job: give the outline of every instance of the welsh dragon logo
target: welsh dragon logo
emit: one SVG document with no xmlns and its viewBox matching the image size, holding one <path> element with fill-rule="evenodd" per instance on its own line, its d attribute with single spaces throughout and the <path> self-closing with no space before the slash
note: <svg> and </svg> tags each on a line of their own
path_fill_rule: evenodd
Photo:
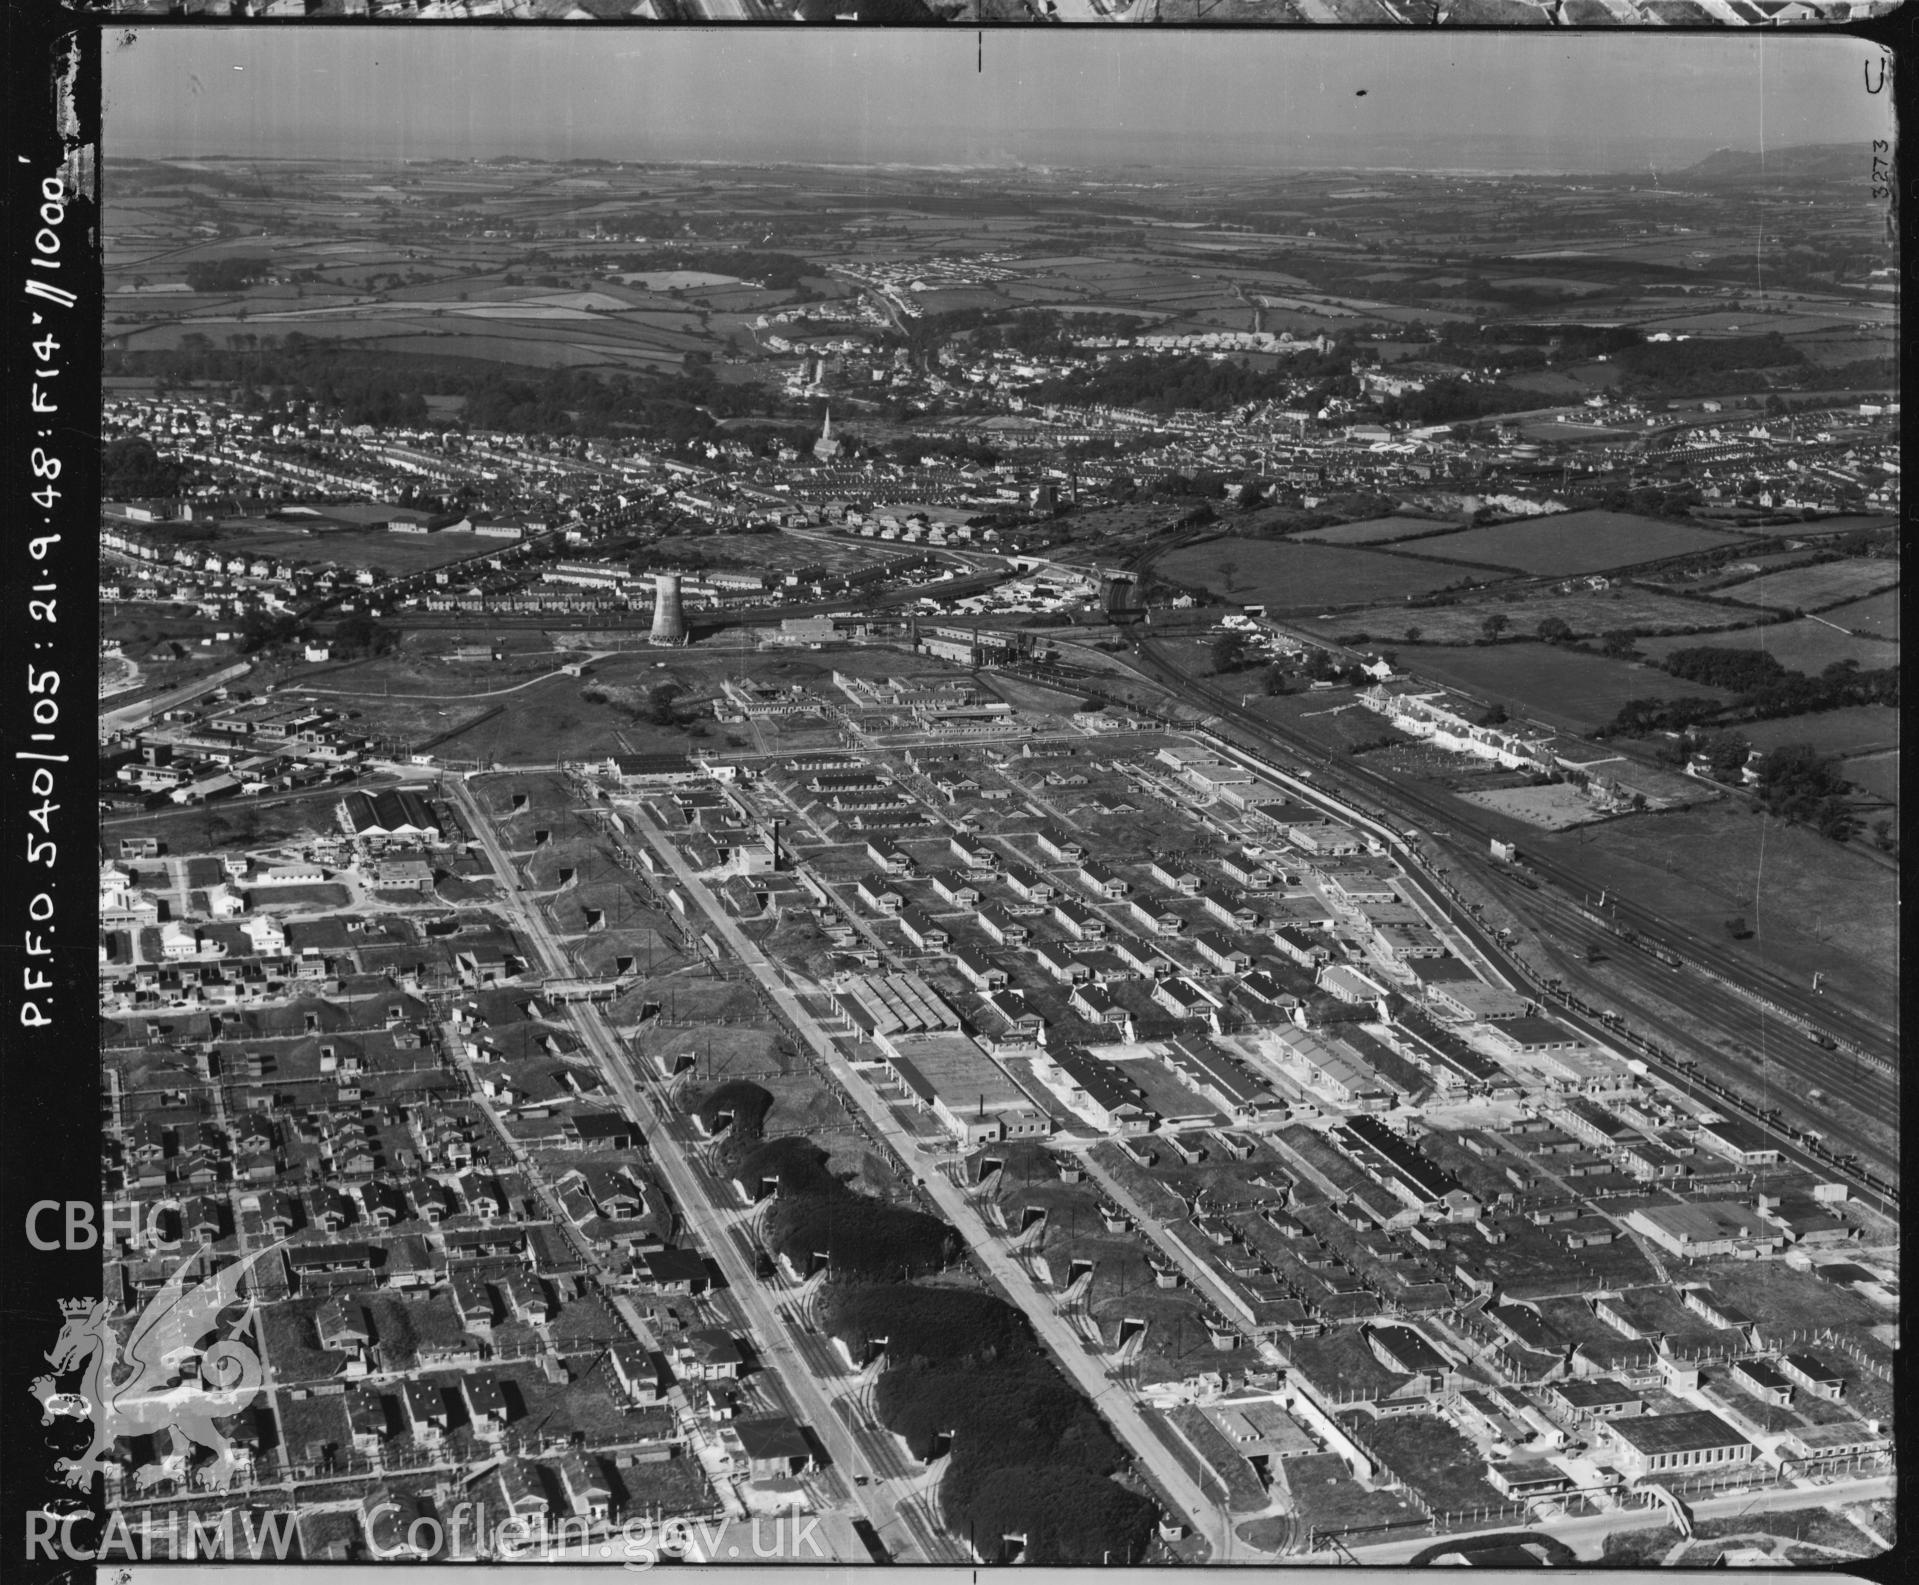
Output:
<svg viewBox="0 0 1919 1585">
<path fill-rule="evenodd" d="M 45 1426 L 60 1416 L 92 1420 L 92 1443 L 79 1458 L 60 1458 L 55 1466 L 69 1485 L 85 1491 L 108 1466 L 116 1439 L 171 1430 L 215 1455 L 204 1472 L 209 1488 L 226 1489 L 234 1470 L 230 1441 L 213 1423 L 242 1411 L 257 1397 L 265 1376 L 257 1350 L 231 1335 L 206 1339 L 220 1330 L 220 1316 L 239 1301 L 244 1278 L 263 1257 L 279 1249 L 279 1243 L 251 1253 L 188 1289 L 187 1276 L 197 1257 L 184 1259 L 135 1321 L 121 1354 L 106 1300 L 62 1300 L 63 1325 L 54 1346 L 45 1357 L 57 1375 L 82 1374 L 79 1392 L 62 1392 L 54 1375 L 38 1377 L 29 1389 L 42 1404 Z M 142 1490 L 165 1477 L 160 1465 L 145 1465 L 134 1474 L 134 1485 Z M 236 1327 L 255 1316 L 255 1302 L 249 1291 L 245 1313 Z M 198 1359 L 197 1380 L 185 1375 L 188 1360 Z M 132 1366 L 131 1374 L 117 1380 L 122 1365 Z"/>
</svg>

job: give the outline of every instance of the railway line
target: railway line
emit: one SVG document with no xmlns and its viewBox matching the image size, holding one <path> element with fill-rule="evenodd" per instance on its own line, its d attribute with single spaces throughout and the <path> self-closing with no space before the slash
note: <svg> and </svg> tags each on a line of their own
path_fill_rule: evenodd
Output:
<svg viewBox="0 0 1919 1585">
<path fill-rule="evenodd" d="M 1645 943 L 1675 953 L 1685 964 L 1704 968 L 1726 980 L 1742 982 L 1779 1005 L 1784 1015 L 1847 1040 L 1862 1054 L 1889 1065 L 1897 1062 L 1897 1046 L 1894 1032 L 1866 1016 L 1732 956 L 1725 949 L 1628 898 L 1613 897 L 1608 900 L 1615 918 Z M 1139 655 L 1162 684 L 1193 698 L 1241 733 L 1249 733 L 1263 744 L 1277 742 L 1319 766 L 1334 768 L 1336 763 L 1322 748 L 1253 713 L 1232 697 L 1182 675 L 1159 650 L 1155 639 L 1141 640 Z M 1408 809 L 1443 828 L 1464 830 L 1483 842 L 1496 833 L 1473 818 L 1471 805 L 1392 779 L 1370 767 L 1340 762 L 1339 773 L 1364 778 L 1386 818 L 1404 818 Z M 1526 868 L 1567 895 L 1585 897 L 1593 892 L 1592 883 L 1562 862 L 1534 855 L 1529 857 Z"/>
<path fill-rule="evenodd" d="M 1586 911 L 1587 884 L 1566 866 L 1554 863 L 1489 877 L 1508 906 L 1542 924 L 1546 938 L 1603 952 L 1613 973 L 1603 981 L 1563 954 L 1558 960 L 1561 980 L 1583 1000 L 1619 1004 L 1670 1044 L 1665 1060 L 1646 1059 L 1682 1088 L 1699 1072 L 1709 1073 L 1788 1142 L 1820 1137 L 1819 1153 L 1802 1147 L 1792 1153 L 1827 1171 L 1837 1159 L 1872 1163 L 1873 1172 L 1852 1171 L 1863 1187 L 1882 1191 L 1897 1185 L 1897 1155 L 1838 1114 L 1818 1110 L 1810 1092 L 1843 1100 L 1864 1119 L 1898 1115 L 1897 1043 L 1871 1021 L 1764 977 L 1756 987 L 1748 965 L 1725 964 L 1725 955 L 1638 905 L 1614 899 L 1638 946 Z M 1224 694 L 1182 674 L 1151 638 L 1141 638 L 1136 655 L 1143 670 L 1171 691 L 1213 714 L 1217 734 L 1263 758 L 1277 745 L 1322 767 L 1334 768 L 1334 759 Z M 1469 806 L 1398 783 L 1364 767 L 1340 763 L 1337 770 L 1365 776 L 1370 797 L 1346 798 L 1355 807 L 1388 825 L 1463 833 L 1483 844 L 1491 834 L 1471 819 Z M 1718 1050 L 1666 1016 L 1645 1011 L 1629 995 L 1635 989 L 1670 1001 L 1677 995 L 1751 1055 L 1747 1061 Z M 1464 871 L 1486 877 L 1492 862 L 1449 845 L 1446 855 Z M 1805 1033 L 1805 1026 L 1840 1037 L 1845 1046 L 1827 1049 Z M 1671 1052 L 1698 1053 L 1683 1067 Z M 1749 987 L 1744 993 L 1727 983 L 1737 977 Z M 1627 995 L 1611 979 L 1625 979 Z"/>
<path fill-rule="evenodd" d="M 1832 1106 L 1835 1102 L 1853 1111 L 1862 1122 L 1894 1116 L 1898 1089 L 1888 1074 L 1856 1060 L 1820 1050 L 1791 1026 L 1782 1027 L 1734 993 L 1676 970 L 1617 941 L 1609 931 L 1545 894 L 1510 899 L 1509 909 L 1540 930 L 1559 977 L 1569 992 L 1594 1007 L 1630 1006 L 1635 1025 L 1654 1035 L 1673 1056 L 1695 1051 L 1698 1073 L 1745 1096 L 1761 1114 L 1775 1109 L 1788 1136 L 1822 1135 L 1839 1150 L 1850 1148 L 1873 1167 L 1875 1177 L 1897 1182 L 1896 1150 L 1874 1139 Z M 1656 1004 L 1677 1001 L 1736 1044 L 1733 1051 L 1718 1050 Z M 1589 951 L 1601 954 L 1603 973 L 1585 959 Z M 1821 1101 L 1811 1101 L 1811 1089 L 1819 1089 Z M 1681 1083 L 1693 1074 L 1681 1066 Z"/>
</svg>

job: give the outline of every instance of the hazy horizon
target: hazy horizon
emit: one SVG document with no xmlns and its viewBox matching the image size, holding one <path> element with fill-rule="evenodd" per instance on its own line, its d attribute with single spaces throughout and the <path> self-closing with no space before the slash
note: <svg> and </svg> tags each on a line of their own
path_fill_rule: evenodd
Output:
<svg viewBox="0 0 1919 1585">
<path fill-rule="evenodd" d="M 1818 36 L 1426 33 L 1345 35 L 1321 30 L 1177 34 L 1140 30 L 714 30 L 484 29 L 397 25 L 368 30 L 130 29 L 111 37 L 104 53 L 104 139 L 109 156 L 400 159 L 520 157 L 992 169 L 1025 166 L 1194 170 L 1419 169 L 1579 175 L 1683 167 L 1722 147 L 1751 150 L 1892 137 L 1890 94 L 1865 94 L 1859 75 L 1878 47 Z"/>
</svg>

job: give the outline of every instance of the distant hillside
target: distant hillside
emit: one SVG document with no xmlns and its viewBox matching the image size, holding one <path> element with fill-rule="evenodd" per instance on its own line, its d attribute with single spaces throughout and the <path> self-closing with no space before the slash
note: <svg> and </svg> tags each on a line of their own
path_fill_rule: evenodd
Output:
<svg viewBox="0 0 1919 1585">
<path fill-rule="evenodd" d="M 1870 177 L 1870 152 L 1855 143 L 1788 146 L 1759 152 L 1723 148 L 1673 175 L 1673 180 L 1684 183 L 1725 184 L 1769 180 L 1864 180 Z"/>
</svg>

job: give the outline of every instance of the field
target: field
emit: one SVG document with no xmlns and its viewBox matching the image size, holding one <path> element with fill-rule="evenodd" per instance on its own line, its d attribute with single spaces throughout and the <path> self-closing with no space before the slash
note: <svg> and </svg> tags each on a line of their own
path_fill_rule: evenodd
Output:
<svg viewBox="0 0 1919 1585">
<path fill-rule="evenodd" d="M 328 560 L 350 568 L 371 567 L 402 575 L 481 555 L 498 553 L 503 542 L 470 533 L 446 531 L 429 535 L 397 534 L 384 531 L 341 530 L 309 533 L 290 528 L 238 526 L 223 528 L 215 543 L 223 554 L 238 552 L 287 560 Z"/>
<path fill-rule="evenodd" d="M 1464 530 L 1452 535 L 1420 542 L 1418 554 L 1447 560 L 1506 567 L 1540 576 L 1568 576 L 1598 573 L 1729 545 L 1727 536 L 1710 530 L 1609 511 L 1583 511 Z"/>
<path fill-rule="evenodd" d="M 1444 521 L 1396 515 L 1390 517 L 1370 519 L 1309 530 L 1296 536 L 1301 541 L 1338 545 L 1360 545 L 1396 541 L 1417 535 L 1434 533 L 1453 525 Z"/>
<path fill-rule="evenodd" d="M 1852 558 L 1842 561 L 1785 569 L 1722 587 L 1715 592 L 1727 598 L 1789 610 L 1821 610 L 1874 594 L 1898 583 L 1901 569 L 1898 560 Z"/>
<path fill-rule="evenodd" d="M 1771 538 L 1810 539 L 1859 530 L 1883 530 L 1895 526 L 1896 520 L 1889 516 L 1861 516 L 1834 517 L 1806 522 L 1791 521 L 1742 527 L 1739 533 Z"/>
<path fill-rule="evenodd" d="M 1252 1513 L 1266 1506 L 1267 1498 L 1254 1471 L 1231 1441 L 1198 1409 L 1190 1405 L 1180 1405 L 1166 1412 L 1166 1417 L 1227 1487 L 1230 1510 L 1235 1513 Z"/>
<path fill-rule="evenodd" d="M 331 704 L 358 712 L 356 731 L 413 738 L 460 728 L 468 715 L 472 725 L 436 745 L 434 752 L 450 758 L 549 763 L 560 758 L 589 758 L 614 753 L 686 752 L 701 746 L 722 747 L 727 740 L 706 721 L 693 720 L 688 726 L 661 726 L 633 719 L 632 709 L 654 685 L 671 680 L 686 690 L 683 699 L 707 698 L 726 661 L 714 655 L 711 667 L 701 664 L 698 650 L 677 652 L 669 669 L 659 669 L 646 651 L 603 657 L 588 676 L 539 675 L 551 669 L 545 656 L 524 656 L 518 665 L 535 679 L 521 685 L 515 675 L 498 684 L 489 674 L 497 668 L 429 668 L 411 657 L 385 658 L 316 680 L 311 691 Z M 401 692 L 427 695 L 426 699 L 402 699 Z"/>
<path fill-rule="evenodd" d="M 1406 1527 L 1408 1534 L 1425 1520 L 1423 1514 L 1398 1492 L 1369 1490 L 1353 1479 L 1343 1461 L 1336 1454 L 1324 1453 L 1280 1460 L 1278 1466 L 1300 1523 L 1317 1531 L 1333 1533 L 1388 1527 Z"/>
<path fill-rule="evenodd" d="M 1566 594 L 1539 590 L 1515 601 L 1489 596 L 1461 598 L 1457 603 L 1408 609 L 1394 605 L 1341 614 L 1332 621 L 1298 620 L 1295 624 L 1303 631 L 1331 639 L 1362 631 L 1375 643 L 1391 643 L 1415 629 L 1422 644 L 1464 644 L 1482 639 L 1484 619 L 1495 613 L 1507 618 L 1509 635 L 1528 635 L 1548 616 L 1568 623 L 1575 638 L 1587 638 L 1619 627 L 1645 632 L 1709 630 L 1751 620 L 1751 614 L 1629 584 L 1598 591 L 1582 589 Z M 1416 666 L 1420 650 L 1412 649 L 1402 657 Z"/>
<path fill-rule="evenodd" d="M 1756 748 L 1769 749 L 1792 743 L 1808 743 L 1821 752 L 1843 757 L 1896 748 L 1901 738 L 1901 720 L 1898 708 L 1880 705 L 1866 705 L 1793 717 L 1744 724 L 1738 729 Z"/>
<path fill-rule="evenodd" d="M 1254 699 L 1251 708 L 1260 715 L 1278 722 L 1332 752 L 1350 751 L 1356 745 L 1373 745 L 1389 742 L 1405 744 L 1414 741 L 1380 715 L 1355 704 L 1355 691 L 1344 687 L 1330 690 Z"/>
<path fill-rule="evenodd" d="M 1856 634 L 1881 638 L 1897 643 L 1900 637 L 1900 620 L 1901 598 L 1899 589 L 1891 589 L 1848 604 L 1832 608 L 1822 613 L 1827 621 L 1838 625 Z"/>
<path fill-rule="evenodd" d="M 1531 642 L 1490 646 L 1421 645 L 1401 653 L 1401 663 L 1418 677 L 1433 679 L 1564 729 L 1587 733 L 1609 722 L 1628 699 L 1658 696 L 1687 696 L 1729 701 L 1733 696 L 1725 690 L 1678 681 L 1644 665 L 1578 650 Z M 1701 640 L 1674 640 L 1674 648 Z"/>
<path fill-rule="evenodd" d="M 1723 804 L 1595 825 L 1569 834 L 1540 833 L 1532 839 L 1544 852 L 1577 866 L 1593 885 L 1617 888 L 1686 930 L 1704 937 L 1720 937 L 1727 914 L 1744 913 L 1755 933 L 1738 948 L 1783 978 L 1804 985 L 1815 970 L 1825 974 L 1827 994 L 1849 998 L 1871 1017 L 1891 1017 L 1898 1004 L 1899 891 L 1897 875 L 1870 858 L 1798 828 Z"/>
<path fill-rule="evenodd" d="M 1569 785 L 1555 784 L 1551 786 L 1492 789 L 1459 793 L 1462 800 L 1547 829 L 1559 830 L 1601 819 L 1601 811 L 1577 789 Z"/>
<path fill-rule="evenodd" d="M 1844 764 L 1844 772 L 1856 791 L 1866 796 L 1896 805 L 1899 800 L 1899 752 L 1892 751 L 1848 760 Z"/>
<path fill-rule="evenodd" d="M 212 853 L 228 847 L 247 851 L 292 841 L 303 842 L 319 835 L 338 835 L 334 810 L 342 791 L 333 787 L 317 789 L 298 797 L 265 805 L 247 802 L 228 802 L 197 806 L 170 806 L 102 824 L 103 840 L 116 844 L 122 838 L 156 836 L 170 855 Z"/>
<path fill-rule="evenodd" d="M 1289 1338 L 1280 1347 L 1289 1362 L 1324 1396 L 1386 1396 L 1405 1384 L 1409 1377 L 1390 1370 L 1381 1362 L 1353 1328 L 1337 1328 L 1317 1338 Z"/>
<path fill-rule="evenodd" d="M 1809 618 L 1718 635 L 1657 637 L 1644 641 L 1639 647 L 1655 659 L 1684 648 L 1701 647 L 1758 649 L 1775 656 L 1786 668 L 1814 675 L 1838 660 L 1854 660 L 1866 671 L 1898 667 L 1900 645 L 1882 640 L 1857 637 L 1832 624 L 1830 619 Z M 1667 679 L 1663 687 L 1656 685 L 1646 691 L 1651 694 L 1676 693 L 1694 686 Z"/>
<path fill-rule="evenodd" d="M 1370 604 L 1481 581 L 1472 571 L 1417 562 L 1354 547 L 1224 538 L 1179 549 L 1156 564 L 1162 578 L 1193 585 L 1241 602 L 1264 602 L 1270 611 L 1318 612 L 1327 608 Z"/>
<path fill-rule="evenodd" d="M 1500 1504 L 1506 1500 L 1484 1478 L 1484 1462 L 1461 1434 L 1436 1416 L 1410 1415 L 1356 1425 L 1363 1440 L 1405 1483 L 1441 1513 Z"/>
</svg>

